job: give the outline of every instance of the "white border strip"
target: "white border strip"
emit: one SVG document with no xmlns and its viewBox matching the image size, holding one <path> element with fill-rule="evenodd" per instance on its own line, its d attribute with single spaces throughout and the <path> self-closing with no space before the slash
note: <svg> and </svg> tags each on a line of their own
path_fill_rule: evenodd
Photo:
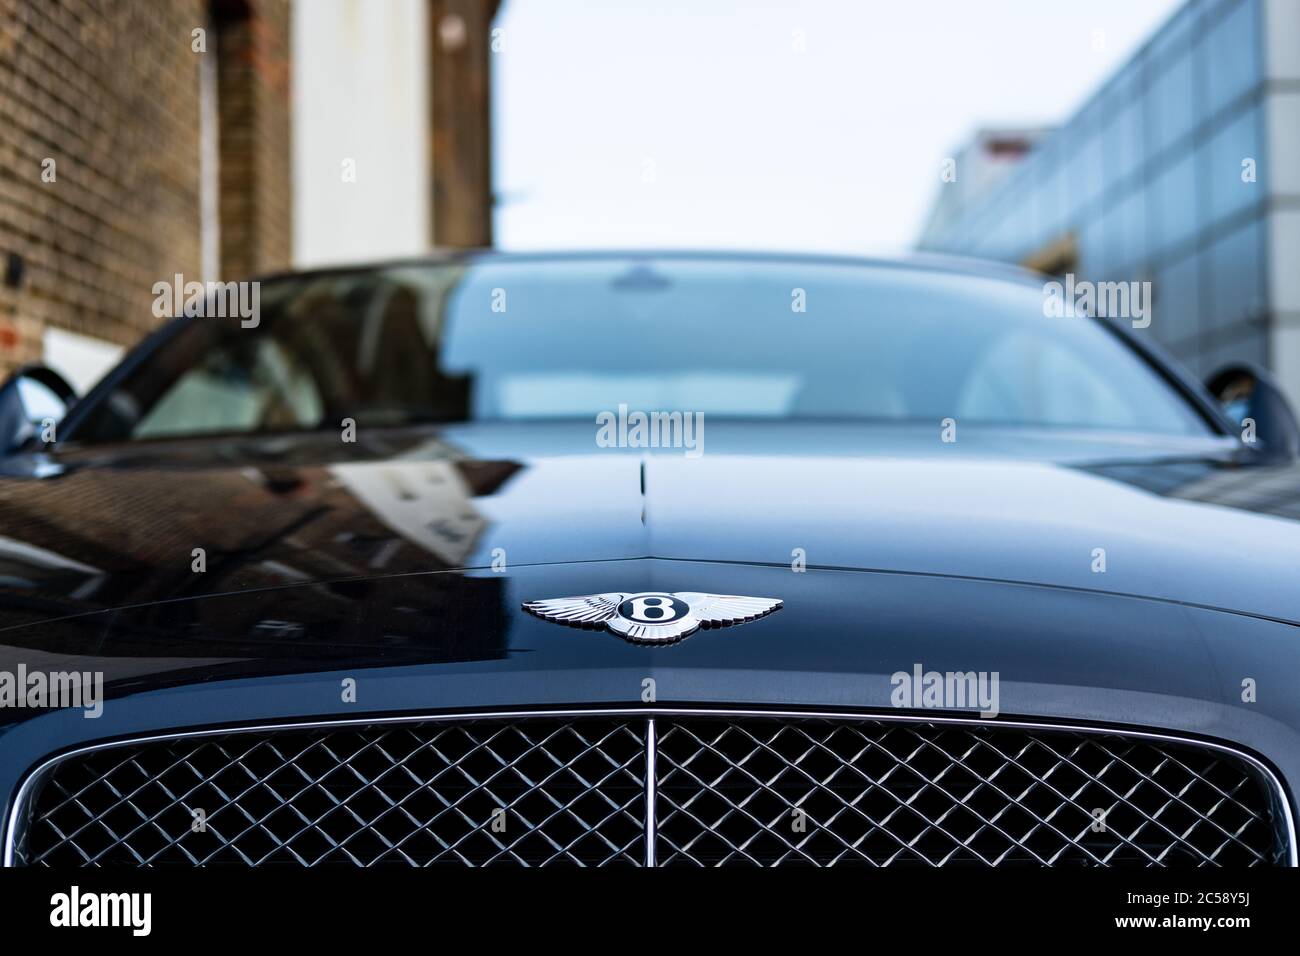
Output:
<svg viewBox="0 0 1300 956">
<path fill-rule="evenodd" d="M 1289 867 L 1299 867 L 1295 821 L 1286 790 L 1271 769 L 1252 755 L 1229 745 L 1157 732 L 1023 721 L 831 711 L 804 711 L 731 708 L 649 707 L 645 708 L 567 708 L 445 713 L 426 715 L 340 719 L 324 721 L 290 722 L 177 732 L 122 739 L 78 748 L 45 760 L 25 776 L 14 797 L 4 834 L 2 866 L 14 868 L 15 839 L 19 815 L 31 795 L 31 790 L 48 770 L 65 760 L 103 750 L 186 738 L 227 736 L 231 734 L 319 729 L 355 726 L 514 718 L 562 717 L 645 717 L 651 723 L 660 716 L 795 718 L 955 725 L 1070 732 L 1096 736 L 1115 736 L 1160 741 L 1209 749 L 1246 761 L 1272 785 L 1274 801 L 1280 806 L 1286 827 Z M 647 770 L 653 770 L 654 753 L 648 749 Z M 647 783 L 647 796 L 653 798 L 653 783 Z M 651 826 L 648 808 L 647 826 Z"/>
</svg>

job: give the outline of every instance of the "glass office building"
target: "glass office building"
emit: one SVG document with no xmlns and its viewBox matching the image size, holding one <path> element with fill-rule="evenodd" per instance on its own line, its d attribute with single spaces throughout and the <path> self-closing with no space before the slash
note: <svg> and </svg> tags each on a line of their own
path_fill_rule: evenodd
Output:
<svg viewBox="0 0 1300 956">
<path fill-rule="evenodd" d="M 945 183 L 919 243 L 921 249 L 1016 262 L 1083 281 L 1151 281 L 1151 335 L 1202 377 L 1229 361 L 1246 360 L 1271 368 L 1300 408 L 1300 0 L 1190 0 L 1062 126 L 1035 139 L 1022 158 L 985 190 L 950 190 Z M 959 155 L 955 169 L 960 182 L 963 164 Z"/>
</svg>

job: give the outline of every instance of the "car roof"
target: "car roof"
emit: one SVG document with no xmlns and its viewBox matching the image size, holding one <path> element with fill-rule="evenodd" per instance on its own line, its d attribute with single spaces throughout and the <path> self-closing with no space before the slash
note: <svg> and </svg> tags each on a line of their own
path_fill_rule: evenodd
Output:
<svg viewBox="0 0 1300 956">
<path fill-rule="evenodd" d="M 422 255 L 278 271 L 257 277 L 266 280 L 297 276 L 322 275 L 410 266 L 503 262 L 571 262 L 636 259 L 667 259 L 707 262 L 735 262 L 856 266 L 882 269 L 917 270 L 990 279 L 1040 286 L 1047 277 L 1043 274 L 1009 263 L 932 253 L 917 253 L 894 257 L 877 257 L 830 253 L 670 249 L 612 249 L 590 250 L 514 251 L 479 248 L 463 249 L 434 249 Z"/>
</svg>

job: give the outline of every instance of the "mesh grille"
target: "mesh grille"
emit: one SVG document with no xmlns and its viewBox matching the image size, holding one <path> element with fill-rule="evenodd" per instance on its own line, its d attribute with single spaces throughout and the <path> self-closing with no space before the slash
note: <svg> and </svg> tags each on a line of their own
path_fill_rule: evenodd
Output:
<svg viewBox="0 0 1300 956">
<path fill-rule="evenodd" d="M 664 728 L 657 743 L 659 864 L 946 865 L 1256 865 L 1281 861 L 1266 792 L 1245 765 L 1210 750 L 1121 737 L 960 726 L 863 722 L 682 720 Z"/>
<path fill-rule="evenodd" d="M 1271 790 L 1248 763 L 1209 748 L 1122 736 L 990 726 L 815 718 L 657 716 L 653 722 L 655 782 L 653 854 L 646 853 L 647 716 L 467 719 L 192 737 L 96 750 L 56 763 L 33 790 L 16 858 L 36 865 L 381 864 L 643 865 L 649 855 L 657 865 L 916 865 L 1245 866 L 1283 863 L 1288 849 Z"/>
<path fill-rule="evenodd" d="M 237 734 L 105 750 L 59 764 L 39 796 L 27 853 L 32 862 L 49 865 L 269 863 L 432 864 L 638 864 L 644 860 L 644 738 L 626 721 L 583 720 L 396 724 L 338 730 Z"/>
</svg>

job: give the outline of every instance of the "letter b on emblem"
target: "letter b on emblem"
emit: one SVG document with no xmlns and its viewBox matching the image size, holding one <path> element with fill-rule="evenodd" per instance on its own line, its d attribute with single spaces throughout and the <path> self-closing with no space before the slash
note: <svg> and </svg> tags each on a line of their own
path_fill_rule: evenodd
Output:
<svg viewBox="0 0 1300 956">
<path fill-rule="evenodd" d="M 639 621 L 657 621 L 670 616 L 667 599 L 655 597 L 645 597 L 632 599 L 632 618 Z"/>
<path fill-rule="evenodd" d="M 663 624 L 675 621 L 689 613 L 689 606 L 684 602 L 670 595 L 648 594 L 640 594 L 628 598 L 618 607 L 618 614 L 629 620 L 645 624 Z"/>
</svg>

